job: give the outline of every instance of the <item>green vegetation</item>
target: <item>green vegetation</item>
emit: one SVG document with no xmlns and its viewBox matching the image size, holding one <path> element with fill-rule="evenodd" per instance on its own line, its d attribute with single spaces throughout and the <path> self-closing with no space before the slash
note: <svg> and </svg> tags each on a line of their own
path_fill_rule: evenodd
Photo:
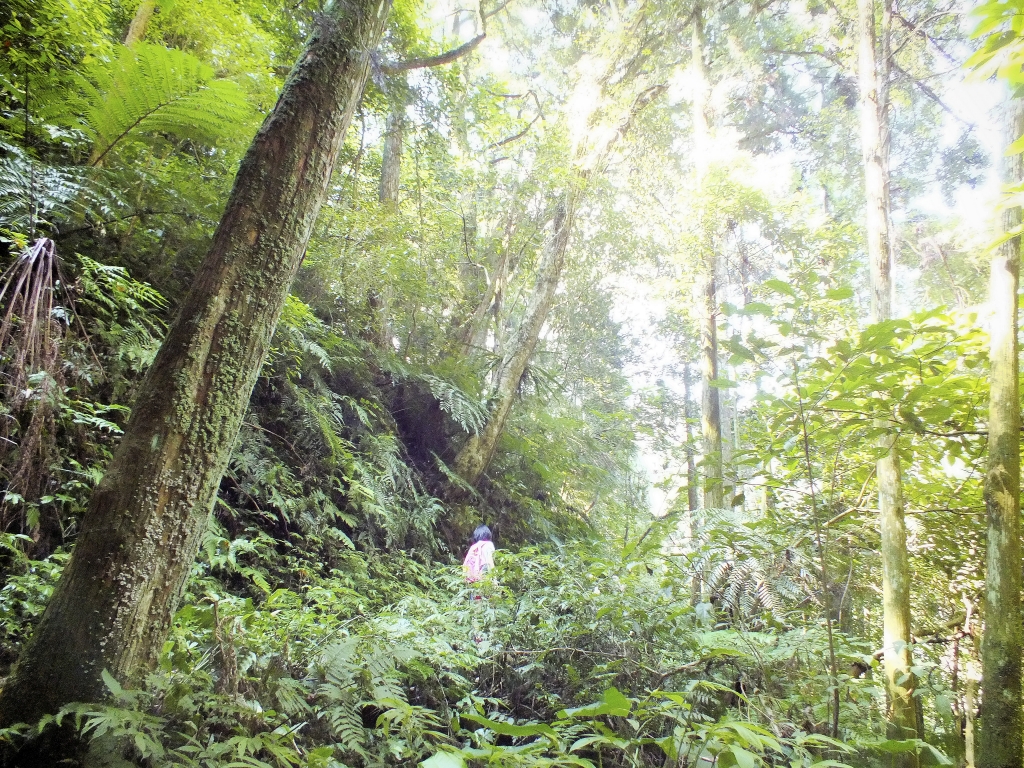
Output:
<svg viewBox="0 0 1024 768">
<path fill-rule="evenodd" d="M 849 2 L 687 3 L 453 2 L 333 3 L 237 0 L 14 0 L 0 7 L 0 337 L 0 765 L 476 768 L 480 766 L 1015 766 L 1021 761 L 1018 306 L 1021 117 L 1021 3 Z M 458 564 L 481 521 L 495 532 L 496 567 L 481 585 L 467 585 Z M 1001 162 L 992 127 L 966 93 L 991 106 L 1008 90 Z M 989 166 L 1001 166 L 1006 199 L 998 200 Z"/>
</svg>

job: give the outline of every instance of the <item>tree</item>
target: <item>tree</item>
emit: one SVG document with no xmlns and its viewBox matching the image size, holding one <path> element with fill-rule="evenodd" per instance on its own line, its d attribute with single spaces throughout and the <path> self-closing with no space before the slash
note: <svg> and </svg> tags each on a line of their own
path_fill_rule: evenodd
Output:
<svg viewBox="0 0 1024 768">
<path fill-rule="evenodd" d="M 364 89 L 371 55 L 383 31 L 390 4 L 361 0 L 333 5 L 319 21 L 277 102 L 243 159 L 212 246 L 144 382 L 118 450 L 91 500 L 73 556 L 0 697 L 0 723 L 29 722 L 73 700 L 91 701 L 104 697 L 103 670 L 122 680 L 136 681 L 156 660 L 204 533 L 217 489 L 268 346 L 327 189 L 344 135 Z"/>
<path fill-rule="evenodd" d="M 603 72 L 596 73 L 584 67 L 576 88 L 576 107 L 584 109 L 584 114 L 572 114 L 570 120 L 576 124 L 572 165 L 554 206 L 550 221 L 550 232 L 546 239 L 527 309 L 513 337 L 503 352 L 493 396 L 494 402 L 486 426 L 476 434 L 470 436 L 454 460 L 454 469 L 468 485 L 475 486 L 493 457 L 526 370 L 552 307 L 566 263 L 566 253 L 577 211 L 592 180 L 602 172 L 612 149 L 628 132 L 637 116 L 666 89 L 662 83 L 636 89 L 640 61 L 650 55 L 650 51 L 637 50 L 637 42 L 651 44 L 642 34 L 648 20 L 641 9 L 635 18 L 618 32 L 621 36 Z M 593 67 L 597 62 L 584 58 L 584 64 Z M 630 99 L 624 107 L 617 102 Z"/>
<path fill-rule="evenodd" d="M 1000 244 L 991 262 L 990 302 L 992 306 L 990 352 L 991 359 L 987 472 L 985 478 L 985 499 L 988 521 L 984 627 L 982 638 L 982 674 L 981 725 L 977 763 L 984 768 L 1015 768 L 1024 762 L 1024 746 L 1022 742 L 1021 685 L 1022 632 L 1021 627 L 1020 422 L 1018 336 L 1018 293 L 1020 262 L 1020 238 L 1016 236 L 1022 221 L 1020 206 L 1004 210 L 1001 223 L 1005 242 Z M 1011 98 L 1004 108 L 1004 141 L 1008 147 L 1024 135 L 1024 101 Z M 1002 175 L 1005 184 L 1012 187 L 1024 181 L 1024 157 L 1018 152 L 1003 158 Z"/>
<path fill-rule="evenodd" d="M 494 395 L 495 401 L 485 426 L 479 433 L 471 435 L 455 459 L 454 469 L 469 484 L 475 486 L 491 460 L 519 389 L 520 382 L 535 348 L 553 302 L 565 264 L 566 253 L 579 194 L 579 187 L 570 187 L 558 202 L 551 224 L 551 232 L 545 245 L 534 288 L 526 313 L 503 359 Z"/>
<path fill-rule="evenodd" d="M 872 322 L 883 322 L 892 318 L 892 251 L 889 224 L 889 187 L 888 154 L 889 128 L 887 94 L 889 52 L 888 45 L 890 5 L 885 5 L 881 32 L 876 39 L 875 0 L 858 0 L 858 49 L 861 135 L 867 205 L 867 246 L 869 262 Z M 910 624 L 910 570 L 907 551 L 901 471 L 896 434 L 891 431 L 880 439 L 881 457 L 876 462 L 881 540 L 883 602 L 883 639 L 889 715 L 897 736 L 903 738 L 917 734 L 917 718 L 911 673 Z M 907 764 L 916 764 L 916 754 L 906 752 Z M 877 49 L 881 39 L 881 54 Z"/>
<path fill-rule="evenodd" d="M 703 442 L 704 508 L 719 509 L 725 507 L 722 460 L 723 452 L 720 393 L 718 387 L 719 368 L 718 351 L 718 260 L 714 245 L 714 233 L 708 221 L 707 213 L 702 204 L 698 211 L 698 267 L 702 274 L 700 287 L 701 301 L 701 423 Z M 692 114 L 697 191 L 698 197 L 703 193 L 707 172 L 707 155 L 709 148 L 710 129 L 707 111 L 709 86 L 704 55 L 705 40 L 703 12 L 699 3 L 693 11 L 691 43 L 691 67 L 693 82 Z"/>
</svg>

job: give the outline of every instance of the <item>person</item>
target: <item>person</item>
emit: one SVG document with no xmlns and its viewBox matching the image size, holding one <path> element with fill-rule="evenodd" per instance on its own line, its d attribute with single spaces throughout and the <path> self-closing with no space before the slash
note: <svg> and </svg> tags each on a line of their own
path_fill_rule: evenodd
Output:
<svg viewBox="0 0 1024 768">
<path fill-rule="evenodd" d="M 466 581 L 471 584 L 481 581 L 489 570 L 494 567 L 494 555 L 495 547 L 491 540 L 492 536 L 489 526 L 481 525 L 473 532 L 473 543 L 464 559 L 463 568 Z"/>
</svg>

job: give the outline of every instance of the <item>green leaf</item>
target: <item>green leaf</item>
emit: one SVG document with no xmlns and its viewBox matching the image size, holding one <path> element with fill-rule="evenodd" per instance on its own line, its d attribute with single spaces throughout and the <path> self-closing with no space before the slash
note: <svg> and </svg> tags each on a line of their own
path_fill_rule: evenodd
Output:
<svg viewBox="0 0 1024 768">
<path fill-rule="evenodd" d="M 843 287 L 836 288 L 826 291 L 826 297 L 833 300 L 839 301 L 848 299 L 853 297 L 855 294 L 853 289 L 844 285 Z"/>
<path fill-rule="evenodd" d="M 523 725 L 516 725 L 495 720 L 473 713 L 460 714 L 460 719 L 466 719 L 484 726 L 497 734 L 518 737 L 525 737 L 541 735 L 557 738 L 557 733 L 548 725 L 543 723 Z"/>
<path fill-rule="evenodd" d="M 793 298 L 797 298 L 797 294 L 795 290 L 790 284 L 778 279 L 768 279 L 763 285 L 776 293 L 780 293 L 789 296 Z"/>
<path fill-rule="evenodd" d="M 418 764 L 424 768 L 465 768 L 465 761 L 462 756 L 449 752 L 438 752 L 426 760 L 422 761 Z"/>
<path fill-rule="evenodd" d="M 101 677 L 105 685 L 115 698 L 119 698 L 124 695 L 124 691 L 122 687 L 110 673 L 105 668 L 101 673 Z"/>
<path fill-rule="evenodd" d="M 736 765 L 740 768 L 755 768 L 757 760 L 755 755 L 749 751 L 737 745 L 731 745 L 730 749 L 736 761 Z"/>
<path fill-rule="evenodd" d="M 916 752 L 922 743 L 917 739 L 898 740 L 890 739 L 865 743 L 865 747 L 887 753 L 893 753 Z"/>
<path fill-rule="evenodd" d="M 616 688 L 612 687 L 604 691 L 602 699 L 598 702 L 580 707 L 566 709 L 559 712 L 559 718 L 574 717 L 596 717 L 604 715 L 628 717 L 633 703 Z"/>
</svg>

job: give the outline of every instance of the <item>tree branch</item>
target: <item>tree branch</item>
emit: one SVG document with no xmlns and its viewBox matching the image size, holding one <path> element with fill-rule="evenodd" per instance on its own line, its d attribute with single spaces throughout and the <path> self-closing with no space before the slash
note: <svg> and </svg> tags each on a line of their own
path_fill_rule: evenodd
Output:
<svg viewBox="0 0 1024 768">
<path fill-rule="evenodd" d="M 525 136 L 536 122 L 540 119 L 544 118 L 542 107 L 538 97 L 534 91 L 530 90 L 525 94 L 499 94 L 503 98 L 527 98 L 532 97 L 537 107 L 537 113 L 534 117 L 524 129 L 513 135 L 507 137 L 489 145 L 488 149 L 494 149 L 511 143 Z M 522 110 L 519 111 L 521 116 Z"/>
<path fill-rule="evenodd" d="M 392 75 L 415 69 L 435 67 L 451 63 L 475 49 L 486 37 L 486 31 L 458 47 L 434 56 L 412 58 L 404 61 L 380 65 L 380 70 L 383 74 Z"/>
<path fill-rule="evenodd" d="M 976 126 L 963 118 L 943 101 L 941 97 L 930 87 L 918 79 L 914 77 L 896 63 L 892 61 L 892 69 L 898 73 L 920 89 L 926 96 L 932 100 L 956 120 L 968 128 L 972 129 Z"/>
<path fill-rule="evenodd" d="M 943 12 L 937 13 L 917 23 L 912 22 L 907 19 L 898 12 L 894 11 L 892 16 L 912 34 L 917 34 L 933 45 L 940 54 L 949 62 L 959 67 L 959 62 L 951 55 L 942 48 L 923 28 L 924 24 L 946 15 L 951 15 L 950 12 Z"/>
</svg>

